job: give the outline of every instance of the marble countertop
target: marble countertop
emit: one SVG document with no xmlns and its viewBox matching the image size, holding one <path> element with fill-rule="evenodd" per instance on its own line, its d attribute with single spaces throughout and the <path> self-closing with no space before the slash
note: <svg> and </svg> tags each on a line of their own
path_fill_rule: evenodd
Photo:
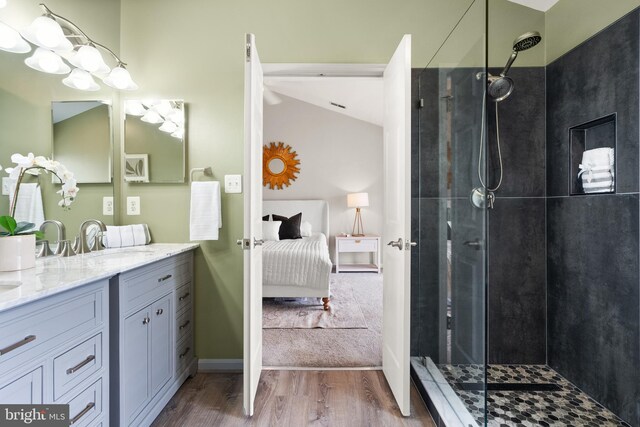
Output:
<svg viewBox="0 0 640 427">
<path fill-rule="evenodd" d="M 0 272 L 0 311 L 4 311 L 17 306 L 55 294 L 102 279 L 110 278 L 120 273 L 184 252 L 197 248 L 199 244 L 158 244 L 106 250 L 64 258 L 56 256 L 37 259 L 35 268 L 12 272 Z"/>
</svg>

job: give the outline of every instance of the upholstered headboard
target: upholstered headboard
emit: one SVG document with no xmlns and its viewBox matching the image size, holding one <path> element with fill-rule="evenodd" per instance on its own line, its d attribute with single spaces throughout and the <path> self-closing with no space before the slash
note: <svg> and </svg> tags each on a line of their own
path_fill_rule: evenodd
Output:
<svg viewBox="0 0 640 427">
<path fill-rule="evenodd" d="M 302 211 L 302 220 L 311 223 L 313 232 L 322 232 L 325 236 L 329 237 L 329 214 L 328 203 L 324 200 L 263 200 L 263 215 L 268 215 L 275 214 L 290 217 Z"/>
</svg>

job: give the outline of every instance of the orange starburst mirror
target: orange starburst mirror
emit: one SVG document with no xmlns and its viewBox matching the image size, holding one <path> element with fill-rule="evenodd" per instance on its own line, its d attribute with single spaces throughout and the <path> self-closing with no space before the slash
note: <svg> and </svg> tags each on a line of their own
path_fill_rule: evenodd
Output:
<svg viewBox="0 0 640 427">
<path fill-rule="evenodd" d="M 301 161 L 297 159 L 297 153 L 288 145 L 286 145 L 282 142 L 271 142 L 263 147 L 263 184 L 265 187 L 270 186 L 271 189 L 283 189 L 283 186 L 290 186 L 292 181 L 296 180 L 296 176 L 300 171 L 299 166 Z"/>
</svg>

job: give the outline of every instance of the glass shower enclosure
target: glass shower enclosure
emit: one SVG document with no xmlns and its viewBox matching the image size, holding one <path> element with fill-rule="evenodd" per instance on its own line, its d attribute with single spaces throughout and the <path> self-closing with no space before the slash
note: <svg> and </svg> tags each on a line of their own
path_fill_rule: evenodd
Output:
<svg viewBox="0 0 640 427">
<path fill-rule="evenodd" d="M 486 157 L 480 150 L 486 150 L 486 144 L 481 144 L 486 129 L 485 98 L 487 64 L 486 43 L 486 0 L 474 0 L 469 6 L 424 69 L 414 70 L 413 81 L 414 111 L 413 160 L 412 204 L 415 238 L 419 243 L 418 250 L 412 254 L 412 306 L 411 362 L 413 379 L 433 414 L 447 419 L 446 425 L 484 426 L 486 415 L 486 349 L 487 213 L 482 182 L 486 182 Z"/>
</svg>

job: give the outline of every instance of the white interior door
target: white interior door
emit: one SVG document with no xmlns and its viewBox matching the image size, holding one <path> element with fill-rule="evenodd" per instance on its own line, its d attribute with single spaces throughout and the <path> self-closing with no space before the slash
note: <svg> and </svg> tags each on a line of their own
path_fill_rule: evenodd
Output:
<svg viewBox="0 0 640 427">
<path fill-rule="evenodd" d="M 262 368 L 262 217 L 262 183 L 263 107 L 263 72 L 255 44 L 254 34 L 246 34 L 245 88 L 245 140 L 244 144 L 245 156 L 244 173 L 245 177 L 244 208 L 244 238 L 238 242 L 244 248 L 244 340 L 243 401 L 245 414 L 251 416 L 254 412 L 254 403 Z"/>
<path fill-rule="evenodd" d="M 383 233 L 384 241 L 389 243 L 385 245 L 383 278 L 384 282 L 383 299 L 383 370 L 395 398 L 402 414 L 406 416 L 410 414 L 410 381 L 409 377 L 410 349 L 410 254 L 411 244 L 410 240 L 411 164 L 410 100 L 411 96 L 411 35 L 405 35 L 383 73 L 384 85 L 384 224 Z"/>
</svg>

